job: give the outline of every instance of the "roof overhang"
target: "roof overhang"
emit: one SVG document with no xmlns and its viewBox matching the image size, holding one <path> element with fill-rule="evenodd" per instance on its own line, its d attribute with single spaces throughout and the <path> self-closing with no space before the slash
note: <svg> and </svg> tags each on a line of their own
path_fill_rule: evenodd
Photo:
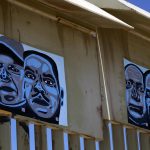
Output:
<svg viewBox="0 0 150 150">
<path fill-rule="evenodd" d="M 118 3 L 120 3 L 117 5 L 122 5 L 122 7 L 126 7 L 129 9 L 122 9 L 116 8 L 114 9 L 106 6 L 105 8 L 105 12 L 106 11 L 110 13 L 120 19 L 134 27 L 134 31 L 131 32 L 134 33 L 132 32 L 137 33 L 139 33 L 136 35 L 141 35 L 146 37 L 146 38 L 150 40 L 150 13 L 130 3 L 125 0 L 114 0 Z"/>
<path fill-rule="evenodd" d="M 149 19 L 150 19 L 150 13 L 134 5 L 130 3 L 125 0 L 118 0 L 119 2 L 128 7 L 131 11 L 135 11 L 135 13 L 139 14 Z"/>
<path fill-rule="evenodd" d="M 97 6 L 84 0 L 36 0 L 38 1 L 32 0 L 29 1 L 25 0 L 7 0 L 10 2 L 19 6 L 19 7 L 23 6 L 23 8 L 29 8 L 29 10 L 34 12 L 36 13 L 43 12 L 40 14 L 44 14 L 44 16 L 52 15 L 56 17 L 57 18 L 63 18 L 78 24 L 83 25 L 86 27 L 88 27 L 91 29 L 95 29 L 96 27 L 115 28 L 123 29 L 128 30 L 133 29 L 133 27 L 122 21 L 116 17 L 103 10 Z"/>
<path fill-rule="evenodd" d="M 92 14 L 96 16 L 94 17 L 99 17 L 100 20 L 108 20 L 106 21 L 110 23 L 107 24 L 111 23 L 110 24 L 114 23 L 112 24 L 116 24 L 116 26 L 120 25 L 120 27 L 132 29 L 133 27 L 124 22 L 123 21 L 108 13 L 97 6 L 91 3 L 84 0 L 63 0 L 65 1 L 80 8 L 85 10 L 86 11 L 90 13 L 94 13 Z M 90 20 L 92 18 L 89 18 L 89 22 Z"/>
</svg>

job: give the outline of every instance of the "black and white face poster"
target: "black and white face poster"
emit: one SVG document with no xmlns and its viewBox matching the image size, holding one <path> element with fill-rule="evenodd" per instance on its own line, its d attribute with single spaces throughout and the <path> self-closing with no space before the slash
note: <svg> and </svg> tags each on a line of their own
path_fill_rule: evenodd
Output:
<svg viewBox="0 0 150 150">
<path fill-rule="evenodd" d="M 150 129 L 150 70 L 131 62 L 126 59 L 124 59 L 125 74 L 126 86 L 126 97 L 128 116 L 128 120 L 131 124 L 148 129 Z"/>
<path fill-rule="evenodd" d="M 67 95 L 65 77 L 64 61 L 63 57 L 50 53 L 40 50 L 18 42 L 8 38 L 0 34 L 0 108 L 5 110 L 13 112 L 11 113 L 27 116 L 33 118 L 51 123 L 67 126 Z"/>
</svg>

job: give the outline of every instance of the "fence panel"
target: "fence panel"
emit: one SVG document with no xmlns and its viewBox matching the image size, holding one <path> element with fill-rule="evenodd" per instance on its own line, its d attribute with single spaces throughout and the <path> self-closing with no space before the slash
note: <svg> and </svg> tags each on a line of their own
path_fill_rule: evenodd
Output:
<svg viewBox="0 0 150 150">
<path fill-rule="evenodd" d="M 44 126 L 36 125 L 35 128 L 35 144 L 36 150 L 47 150 L 47 144 L 46 140 L 47 136 L 46 131 L 46 127 Z"/>
<path fill-rule="evenodd" d="M 80 150 L 80 140 L 79 135 L 74 134 L 70 134 L 69 137 L 69 149 L 72 150 Z"/>
<path fill-rule="evenodd" d="M 90 139 L 85 139 L 85 150 L 95 150 L 96 149 L 95 142 L 94 140 Z"/>
<path fill-rule="evenodd" d="M 150 135 L 149 134 L 141 133 L 140 134 L 140 140 L 141 146 L 141 150 L 150 150 Z"/>
<path fill-rule="evenodd" d="M 53 130 L 52 133 L 52 140 L 53 150 L 64 150 L 64 136 L 63 131 L 57 130 Z"/>
<path fill-rule="evenodd" d="M 10 118 L 6 117 L 0 117 L 0 149 L 3 150 L 11 150 L 11 129 Z"/>
<path fill-rule="evenodd" d="M 121 125 L 117 124 L 113 124 L 112 126 L 113 132 L 113 138 L 114 146 L 114 150 L 124 150 L 124 139 L 123 136 L 124 138 L 123 133 L 123 127 Z"/>
<path fill-rule="evenodd" d="M 104 122 L 103 127 L 103 137 L 104 137 L 103 141 L 100 142 L 100 150 L 107 150 L 105 149 L 110 150 L 111 150 L 110 147 L 110 137 L 109 133 L 108 124 L 107 122 Z"/>
<path fill-rule="evenodd" d="M 21 121 L 17 121 L 17 140 L 18 150 L 29 150 L 29 130 L 28 123 Z"/>
<path fill-rule="evenodd" d="M 137 131 L 134 129 L 128 129 L 126 130 L 127 132 L 127 140 L 128 150 L 138 150 L 138 146 L 137 135 Z"/>
</svg>

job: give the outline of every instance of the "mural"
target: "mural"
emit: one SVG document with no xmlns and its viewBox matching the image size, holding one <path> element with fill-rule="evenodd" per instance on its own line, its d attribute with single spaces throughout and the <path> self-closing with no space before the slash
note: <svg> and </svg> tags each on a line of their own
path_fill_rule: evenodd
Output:
<svg viewBox="0 0 150 150">
<path fill-rule="evenodd" d="M 129 123 L 145 128 L 150 129 L 150 70 L 135 64 L 131 62 L 126 59 L 124 59 L 125 72 L 126 88 L 126 99 L 127 103 L 128 119 Z"/>
<path fill-rule="evenodd" d="M 6 37 L 0 34 L 0 108 L 6 110 L 10 111 L 15 114 L 19 114 L 37 119 L 48 122 L 67 126 L 67 109 L 66 90 L 65 79 L 64 66 L 64 62 L 63 57 L 42 51 L 24 44 L 17 42 Z"/>
</svg>

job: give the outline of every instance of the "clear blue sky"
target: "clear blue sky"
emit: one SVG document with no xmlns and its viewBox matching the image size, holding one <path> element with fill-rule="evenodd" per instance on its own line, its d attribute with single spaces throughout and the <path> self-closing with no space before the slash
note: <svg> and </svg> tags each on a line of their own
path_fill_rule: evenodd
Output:
<svg viewBox="0 0 150 150">
<path fill-rule="evenodd" d="M 126 0 L 129 2 L 135 5 L 136 6 L 137 6 L 149 12 L 150 12 L 150 0 Z"/>
</svg>

